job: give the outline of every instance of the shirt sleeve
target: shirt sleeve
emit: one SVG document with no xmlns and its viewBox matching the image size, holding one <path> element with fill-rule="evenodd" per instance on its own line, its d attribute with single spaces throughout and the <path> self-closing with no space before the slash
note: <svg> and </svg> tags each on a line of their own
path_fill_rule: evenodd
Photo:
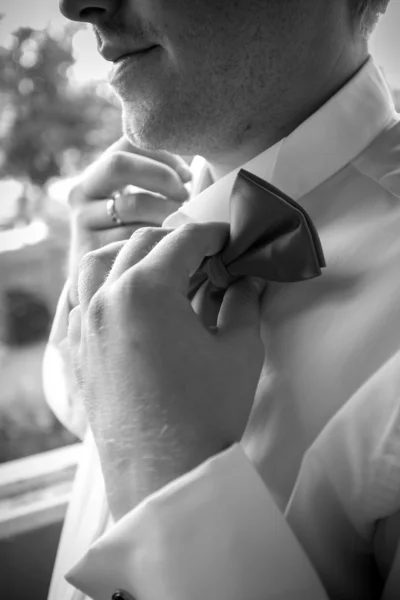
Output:
<svg viewBox="0 0 400 600">
<path fill-rule="evenodd" d="M 330 597 L 348 599 L 356 598 L 394 600 L 400 594 L 400 556 L 396 557 L 396 548 L 400 540 L 400 516 L 394 517 L 400 510 L 400 352 L 383 364 L 330 421 L 304 456 L 298 479 L 286 511 L 287 519 L 317 571 Z M 384 588 L 393 589 L 396 576 L 397 596 L 385 595 Z"/>
<path fill-rule="evenodd" d="M 137 600 L 273 600 L 298 600 L 302 599 L 327 600 L 327 596 L 310 562 L 261 479 L 238 443 L 222 453 L 217 455 L 149 497 L 124 517 L 94 544 L 67 576 L 68 581 L 94 600 L 111 600 L 113 594 L 118 590 Z"/>
<path fill-rule="evenodd" d="M 83 440 L 87 427 L 87 421 L 83 403 L 71 362 L 67 337 L 69 311 L 71 310 L 68 297 L 70 284 L 67 280 L 59 300 L 48 343 L 44 354 L 42 374 L 44 393 L 48 404 L 60 422 L 76 436 Z"/>
</svg>

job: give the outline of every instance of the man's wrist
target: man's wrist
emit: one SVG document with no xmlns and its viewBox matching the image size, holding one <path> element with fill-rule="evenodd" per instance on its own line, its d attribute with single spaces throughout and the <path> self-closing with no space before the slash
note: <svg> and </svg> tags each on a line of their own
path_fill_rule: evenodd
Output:
<svg viewBox="0 0 400 600">
<path fill-rule="evenodd" d="M 187 443 L 182 443 L 181 447 L 176 441 L 172 444 L 167 442 L 156 444 L 147 442 L 144 454 L 138 454 L 131 439 L 141 438 L 140 431 L 132 432 L 131 438 L 124 441 L 122 432 L 118 435 L 107 436 L 104 428 L 92 419 L 90 424 L 96 443 L 102 468 L 109 508 L 115 522 L 133 509 L 142 501 L 175 480 L 196 468 L 211 458 L 228 449 L 232 444 L 219 443 L 215 440 L 204 439 L 202 443 L 197 443 L 194 447 Z M 136 410 L 136 421 L 140 420 L 141 410 Z M 159 427 L 151 427 L 153 431 L 158 431 Z M 157 438 L 155 433 L 150 439 Z"/>
</svg>

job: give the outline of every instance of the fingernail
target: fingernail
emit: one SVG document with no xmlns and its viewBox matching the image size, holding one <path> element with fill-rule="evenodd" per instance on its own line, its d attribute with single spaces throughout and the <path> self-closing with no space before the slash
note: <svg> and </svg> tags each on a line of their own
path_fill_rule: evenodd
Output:
<svg viewBox="0 0 400 600">
<path fill-rule="evenodd" d="M 190 167 L 184 166 L 186 165 L 182 165 L 178 167 L 177 168 L 177 172 L 183 182 L 184 183 L 188 183 L 192 178 L 192 174 L 189 168 Z"/>
</svg>

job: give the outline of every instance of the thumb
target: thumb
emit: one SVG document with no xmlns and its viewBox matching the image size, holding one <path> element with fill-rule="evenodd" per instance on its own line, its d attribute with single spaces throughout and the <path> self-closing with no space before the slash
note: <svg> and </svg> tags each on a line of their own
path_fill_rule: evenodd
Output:
<svg viewBox="0 0 400 600">
<path fill-rule="evenodd" d="M 225 293 L 218 317 L 218 330 L 222 333 L 232 333 L 236 330 L 246 330 L 254 332 L 259 336 L 261 317 L 261 298 L 266 286 L 266 282 L 260 279 L 248 277 L 240 280 L 229 287 Z"/>
</svg>

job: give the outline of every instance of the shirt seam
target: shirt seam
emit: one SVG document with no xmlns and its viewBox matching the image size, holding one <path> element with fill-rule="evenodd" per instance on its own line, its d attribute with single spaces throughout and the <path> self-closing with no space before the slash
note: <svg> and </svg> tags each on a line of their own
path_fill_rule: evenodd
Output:
<svg viewBox="0 0 400 600">
<path fill-rule="evenodd" d="M 400 196 L 396 194 L 385 185 L 382 183 L 381 178 L 375 178 L 369 173 L 362 170 L 359 164 L 357 164 L 359 160 L 367 151 L 374 143 L 379 136 L 385 133 L 389 126 L 393 121 L 393 112 L 387 118 L 380 130 L 363 150 L 349 162 L 355 169 L 360 175 L 364 176 L 378 185 L 383 189 L 392 195 L 395 199 L 400 199 Z M 370 163 L 370 160 L 364 156 L 364 159 Z M 396 122 L 400 122 L 397 118 Z M 394 113 L 397 115 L 399 113 Z"/>
<path fill-rule="evenodd" d="M 395 199 L 400 200 L 400 195 L 398 195 L 385 185 L 382 182 L 380 178 L 375 178 L 370 174 L 363 171 L 355 162 L 351 162 L 350 164 L 352 164 L 356 170 L 360 175 L 364 176 L 375 183 L 394 197 Z"/>
</svg>

